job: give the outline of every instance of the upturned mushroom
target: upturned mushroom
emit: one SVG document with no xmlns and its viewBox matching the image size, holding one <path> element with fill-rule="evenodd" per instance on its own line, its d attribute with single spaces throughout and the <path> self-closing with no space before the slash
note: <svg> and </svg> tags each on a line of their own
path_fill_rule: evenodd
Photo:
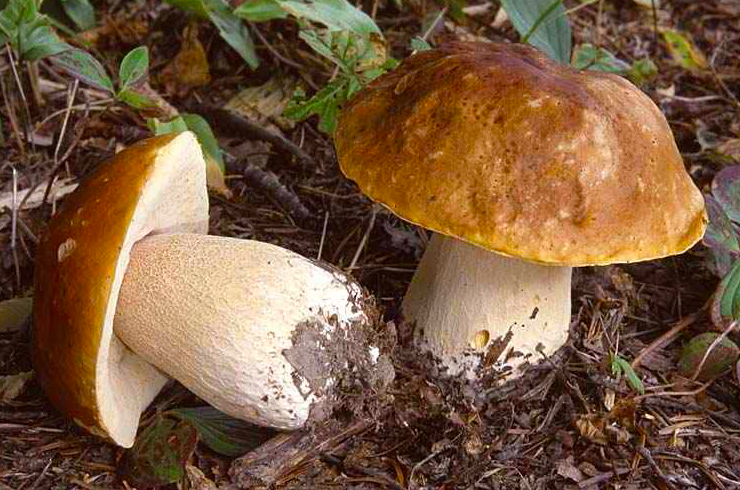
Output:
<svg viewBox="0 0 740 490">
<path fill-rule="evenodd" d="M 32 351 L 37 377 L 50 400 L 63 413 L 88 430 L 127 448 L 133 444 L 141 413 L 172 376 L 219 410 L 239 418 L 279 429 L 294 429 L 330 411 L 333 391 L 347 371 L 370 380 L 379 364 L 377 350 L 366 344 L 374 314 L 373 303 L 360 286 L 338 270 L 314 262 L 283 248 L 257 241 L 207 236 L 208 206 L 204 164 L 200 147 L 192 133 L 187 132 L 174 136 L 157 137 L 128 147 L 100 166 L 65 200 L 63 208 L 53 217 L 37 251 Z"/>
<path fill-rule="evenodd" d="M 553 353 L 567 341 L 571 310 L 571 268 L 655 259 L 684 252 L 703 236 L 707 220 L 702 196 L 686 172 L 667 121 L 651 99 L 619 75 L 579 70 L 552 61 L 530 45 L 480 43 L 455 43 L 414 55 L 355 95 L 342 110 L 334 139 L 341 169 L 367 195 L 405 220 L 435 232 L 412 280 L 401 307 L 406 320 L 416 323 L 423 342 L 453 374 L 462 372 L 471 377 L 482 359 L 518 374 L 523 364 Z"/>
</svg>

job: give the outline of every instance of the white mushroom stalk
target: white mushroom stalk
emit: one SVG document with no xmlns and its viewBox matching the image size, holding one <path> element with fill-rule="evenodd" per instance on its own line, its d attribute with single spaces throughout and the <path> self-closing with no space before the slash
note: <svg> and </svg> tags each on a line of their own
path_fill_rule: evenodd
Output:
<svg viewBox="0 0 740 490">
<path fill-rule="evenodd" d="M 119 296 L 113 327 L 117 336 L 138 355 L 175 379 L 215 407 L 231 416 L 279 429 L 296 429 L 302 427 L 333 386 L 336 373 L 357 362 L 372 364 L 370 346 L 365 345 L 365 359 L 351 359 L 343 355 L 342 346 L 368 322 L 363 290 L 343 274 L 317 265 L 304 257 L 282 248 L 257 241 L 192 234 L 148 236 L 134 245 Z"/>
<path fill-rule="evenodd" d="M 439 234 L 434 234 L 420 262 L 403 301 L 402 310 L 406 321 L 415 322 L 419 340 L 440 359 L 450 375 L 463 373 L 471 379 L 480 365 L 509 369 L 510 374 L 517 373 L 519 367 L 542 360 L 544 356 L 552 354 L 567 341 L 571 305 L 571 266 L 545 266 L 496 254 L 462 241 Z"/>
</svg>

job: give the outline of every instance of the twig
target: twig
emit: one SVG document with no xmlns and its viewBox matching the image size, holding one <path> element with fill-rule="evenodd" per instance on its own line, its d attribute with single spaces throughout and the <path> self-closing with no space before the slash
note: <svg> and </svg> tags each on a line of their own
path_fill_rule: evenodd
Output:
<svg viewBox="0 0 740 490">
<path fill-rule="evenodd" d="M 15 112 L 11 106 L 8 91 L 5 82 L 5 77 L 0 75 L 0 88 L 2 92 L 5 103 L 8 118 L 22 156 L 25 157 L 25 144 L 23 139 L 21 136 L 21 129 L 19 128 L 17 118 Z"/>
<path fill-rule="evenodd" d="M 11 248 L 14 261 L 16 276 L 16 285 L 19 290 L 21 286 L 20 269 L 18 259 L 16 245 L 17 221 L 18 214 L 17 197 L 17 172 L 15 168 L 12 168 L 12 186 L 11 209 Z"/>
<path fill-rule="evenodd" d="M 328 210 L 325 214 L 325 216 L 322 229 L 322 233 L 320 241 L 319 248 L 317 254 L 317 260 L 320 261 L 322 254 L 327 230 L 329 215 Z"/>
<path fill-rule="evenodd" d="M 378 210 L 378 206 L 373 206 L 369 224 L 365 232 L 349 266 L 348 266 L 347 270 L 351 270 L 355 268 L 360 255 L 364 248 L 371 232 L 374 226 Z"/>
<path fill-rule="evenodd" d="M 54 458 L 50 458 L 49 462 L 46 465 L 42 471 L 27 490 L 34 490 L 47 473 L 52 463 L 53 459 Z"/>
<path fill-rule="evenodd" d="M 244 117 L 240 115 L 225 109 L 207 107 L 200 104 L 192 104 L 189 108 L 190 112 L 198 113 L 217 126 L 220 133 L 226 136 L 244 138 L 245 136 L 270 142 L 295 156 L 300 160 L 311 165 L 316 166 L 316 162 L 309 154 L 282 135 L 273 132 L 256 124 Z"/>
<path fill-rule="evenodd" d="M 675 490 L 676 488 L 667 478 L 660 467 L 657 464 L 653 458 L 649 450 L 644 446 L 638 446 L 636 449 L 639 454 L 647 461 L 649 465 L 657 475 L 665 486 L 669 489 Z"/>
<path fill-rule="evenodd" d="M 380 471 L 354 465 L 345 465 L 344 461 L 332 455 L 321 453 L 319 458 L 326 463 L 335 465 L 347 470 L 363 474 L 381 481 L 383 484 L 388 485 L 397 490 L 406 490 L 397 482 L 381 472 Z"/>
<path fill-rule="evenodd" d="M 67 105 L 61 129 L 54 152 L 54 158 L 55 166 L 60 165 L 59 158 L 59 153 L 64 137 L 71 112 L 71 108 L 75 99 L 80 80 L 75 79 L 71 88 L 68 92 Z M 69 165 L 66 166 L 67 175 L 71 176 Z"/>
<path fill-rule="evenodd" d="M 721 334 L 711 343 L 709 347 L 706 351 L 701 361 L 695 370 L 691 378 L 690 377 L 691 381 L 695 381 L 701 371 L 708 357 L 713 350 L 722 340 L 726 338 L 729 333 L 734 330 L 737 325 L 737 320 L 731 322 L 729 326 L 723 330 Z"/>
<path fill-rule="evenodd" d="M 640 352 L 631 363 L 632 370 L 637 370 L 646 356 L 670 343 L 682 331 L 697 320 L 706 308 L 710 305 L 712 299 L 711 296 L 701 308 L 676 322 L 673 327 L 651 343 Z"/>
<path fill-rule="evenodd" d="M 308 219 L 312 218 L 310 211 L 306 208 L 295 193 L 282 184 L 276 174 L 270 171 L 261 169 L 251 163 L 245 162 L 243 172 L 246 181 L 251 185 L 259 189 L 265 193 L 287 209 L 290 213 L 301 219 Z"/>
<path fill-rule="evenodd" d="M 31 123 L 31 117 L 30 110 L 26 96 L 20 78 L 10 46 L 6 42 L 6 47 L 10 66 L 19 91 L 26 115 L 25 127 L 26 137 L 26 141 L 30 141 L 31 144 L 32 152 L 35 152 L 35 144 L 30 125 Z"/>
</svg>

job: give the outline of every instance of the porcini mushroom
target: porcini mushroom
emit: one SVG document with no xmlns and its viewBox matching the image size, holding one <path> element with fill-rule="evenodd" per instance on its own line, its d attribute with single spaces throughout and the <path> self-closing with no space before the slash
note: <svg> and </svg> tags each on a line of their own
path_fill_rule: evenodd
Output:
<svg viewBox="0 0 740 490">
<path fill-rule="evenodd" d="M 702 237 L 707 219 L 702 196 L 686 172 L 665 117 L 646 95 L 620 76 L 592 71 L 579 71 L 551 60 L 529 45 L 487 43 L 454 43 L 408 57 L 397 69 L 376 79 L 351 99 L 342 110 L 334 139 L 341 169 L 370 197 L 404 219 L 435 232 L 412 280 L 402 305 L 403 316 L 422 332 L 422 340 L 453 374 L 463 372 L 470 377 L 482 358 L 521 373 L 521 364 L 552 353 L 566 342 L 570 320 L 571 268 L 655 259 L 684 252 Z"/>
<path fill-rule="evenodd" d="M 65 201 L 62 209 L 53 217 L 37 251 L 34 306 L 33 359 L 38 379 L 53 404 L 78 424 L 127 448 L 133 444 L 140 415 L 172 375 L 208 403 L 233 416 L 280 429 L 297 429 L 327 404 L 338 373 L 350 366 L 364 377 L 378 359 L 367 348 L 347 349 L 345 344 L 355 339 L 369 323 L 372 309 L 362 289 L 339 270 L 319 265 L 295 253 L 266 243 L 207 235 L 208 215 L 205 169 L 200 147 L 192 133 L 188 133 L 154 138 L 129 147 L 98 167 Z"/>
</svg>

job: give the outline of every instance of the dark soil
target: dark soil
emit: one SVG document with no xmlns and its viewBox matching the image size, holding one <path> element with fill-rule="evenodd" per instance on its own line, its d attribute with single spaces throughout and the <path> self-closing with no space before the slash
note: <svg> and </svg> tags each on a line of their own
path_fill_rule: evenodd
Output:
<svg viewBox="0 0 740 490">
<path fill-rule="evenodd" d="M 219 120 L 211 121 L 223 147 L 240 156 L 226 162 L 232 198 L 211 194 L 211 234 L 267 241 L 324 260 L 350 273 L 375 296 L 383 317 L 380 328 L 396 379 L 384 392 L 350 392 L 328 422 L 291 434 L 281 434 L 241 458 L 230 460 L 199 446 L 189 463 L 187 489 L 276 488 L 593 489 L 740 489 L 740 385 L 732 372 L 700 386 L 680 377 L 676 366 L 681 347 L 692 335 L 712 328 L 703 308 L 719 281 L 706 266 L 709 251 L 701 243 L 681 256 L 644 263 L 578 270 L 574 279 L 571 336 L 566 348 L 530 369 L 523 379 L 505 385 L 495 372 L 487 372 L 475 385 L 443 376 L 433 361 L 413 348 L 411 328 L 398 317 L 399 304 L 428 235 L 374 205 L 339 171 L 330 140 L 311 119 L 283 132 L 308 155 L 301 159 L 287 147 L 245 132 L 245 137 L 220 130 Z M 733 0 L 663 2 L 657 16 L 627 0 L 565 3 L 580 8 L 570 15 L 575 43 L 589 42 L 606 48 L 629 63 L 649 56 L 657 66 L 657 75 L 642 87 L 659 105 L 668 118 L 690 174 L 706 193 L 717 170 L 740 162 L 740 151 L 719 151 L 740 136 L 740 6 Z M 12 168 L 17 169 L 17 189 L 46 186 L 52 173 L 77 181 L 118 148 L 150 135 L 142 115 L 124 105 L 103 104 L 79 85 L 73 110 L 66 111 L 68 77 L 39 62 L 40 77 L 63 85 L 35 101 L 24 78 L 27 104 L 20 98 L 3 49 L 2 145 L 0 149 L 0 195 L 12 189 Z M 178 11 L 153 0 L 130 2 L 96 2 L 102 26 L 95 41 L 96 54 L 113 68 L 128 50 L 143 43 L 151 47 L 153 84 L 175 107 L 219 107 L 245 86 L 261 84 L 277 72 L 300 78 L 309 86 L 322 86 L 331 74 L 298 39 L 295 24 L 285 21 L 257 25 L 265 40 L 257 42 L 262 67 L 251 72 L 205 22 L 198 33 L 210 60 L 211 82 L 198 88 L 172 90 L 157 76 L 177 52 L 186 18 Z M 39 387 L 32 380 L 16 398 L 0 403 L 0 490 L 132 488 L 116 472 L 124 451 L 84 432 L 50 407 Z M 33 294 L 34 247 L 53 209 L 47 205 L 19 213 L 16 236 L 3 220 L 12 210 L 0 208 L 0 300 Z M 423 19 L 440 6 L 424 0 L 411 0 L 400 11 L 393 2 L 365 2 L 390 42 L 394 58 L 410 55 L 409 40 L 421 32 Z M 518 40 L 511 24 L 495 25 L 496 4 L 457 23 L 450 18 L 428 38 L 433 43 L 479 36 L 494 40 Z M 639 396 L 625 380 L 613 377 L 608 361 L 612 352 L 631 362 L 648 344 L 685 317 L 693 320 L 678 339 L 646 356 L 637 372 L 647 387 L 647 395 Z M 689 35 L 707 60 L 707 68 L 692 72 L 673 62 L 658 28 L 675 28 Z M 15 333 L 0 333 L 0 376 L 31 371 L 27 328 Z M 143 418 L 149 420 L 156 409 L 203 404 L 178 385 L 163 392 Z M 27 109 L 31 122 L 52 144 L 23 142 L 8 117 L 22 121 Z M 69 116 L 55 160 L 56 145 L 65 116 Z M 257 169 L 272 171 L 269 184 Z"/>
</svg>

